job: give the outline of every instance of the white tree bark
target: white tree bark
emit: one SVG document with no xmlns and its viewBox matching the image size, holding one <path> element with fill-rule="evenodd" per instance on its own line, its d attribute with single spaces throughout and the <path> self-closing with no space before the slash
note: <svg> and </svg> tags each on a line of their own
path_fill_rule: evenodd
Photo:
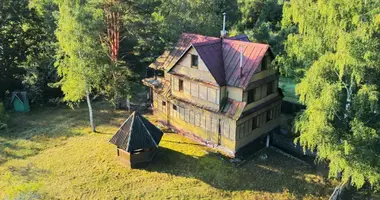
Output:
<svg viewBox="0 0 380 200">
<path fill-rule="evenodd" d="M 93 113 L 90 97 L 89 90 L 86 84 L 86 95 L 87 103 L 89 111 L 90 124 L 91 126 L 92 132 L 96 132 L 96 130 L 93 118 Z"/>
<path fill-rule="evenodd" d="M 330 197 L 329 200 L 338 200 L 342 199 L 341 197 L 342 193 L 345 189 L 347 186 L 347 184 L 342 183 L 337 186 L 336 187 L 334 191 Z"/>
</svg>

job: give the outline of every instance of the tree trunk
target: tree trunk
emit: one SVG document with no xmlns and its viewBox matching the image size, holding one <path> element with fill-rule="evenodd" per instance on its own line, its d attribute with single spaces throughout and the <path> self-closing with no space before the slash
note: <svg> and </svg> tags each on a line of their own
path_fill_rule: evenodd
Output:
<svg viewBox="0 0 380 200">
<path fill-rule="evenodd" d="M 338 200 L 342 199 L 342 194 L 343 196 L 342 192 L 344 192 L 345 188 L 346 190 L 347 184 L 343 183 L 342 183 L 337 186 L 336 187 L 334 191 L 330 197 L 329 200 Z"/>
<path fill-rule="evenodd" d="M 93 119 L 93 114 L 91 102 L 90 97 L 89 90 L 87 86 L 86 87 L 86 95 L 87 103 L 89 111 L 90 124 L 91 126 L 92 132 L 96 132 L 95 125 Z"/>
</svg>

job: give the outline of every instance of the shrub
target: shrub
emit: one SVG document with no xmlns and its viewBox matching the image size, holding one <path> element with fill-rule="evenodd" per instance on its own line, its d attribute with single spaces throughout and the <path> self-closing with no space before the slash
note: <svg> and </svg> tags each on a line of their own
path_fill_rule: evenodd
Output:
<svg viewBox="0 0 380 200">
<path fill-rule="evenodd" d="M 0 130 L 6 128 L 7 126 L 8 116 L 6 112 L 5 113 L 5 109 L 3 103 L 0 103 Z"/>
</svg>

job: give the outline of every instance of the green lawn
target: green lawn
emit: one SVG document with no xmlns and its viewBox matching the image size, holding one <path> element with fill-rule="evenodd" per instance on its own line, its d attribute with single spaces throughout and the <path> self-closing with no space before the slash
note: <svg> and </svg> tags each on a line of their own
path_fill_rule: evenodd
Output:
<svg viewBox="0 0 380 200">
<path fill-rule="evenodd" d="M 132 169 L 121 166 L 116 157 L 116 148 L 107 142 L 129 113 L 122 111 L 114 111 L 105 104 L 98 103 L 95 107 L 95 112 L 98 134 L 90 133 L 87 120 L 87 111 L 84 105 L 82 109 L 73 110 L 62 108 L 36 110 L 24 115 L 12 115 L 13 119 L 7 131 L 0 132 L 0 199 L 30 198 L 43 199 L 200 199 L 313 199 L 327 199 L 332 190 L 333 186 L 308 166 L 282 155 L 271 149 L 267 149 L 259 153 L 244 165 L 237 167 L 221 157 L 212 150 L 175 134 L 165 134 L 160 144 L 161 147 L 154 161 L 145 169 Z M 265 152 L 268 156 L 268 160 L 263 160 L 258 157 Z M 147 116 L 151 121 L 155 121 L 154 117 Z"/>
</svg>

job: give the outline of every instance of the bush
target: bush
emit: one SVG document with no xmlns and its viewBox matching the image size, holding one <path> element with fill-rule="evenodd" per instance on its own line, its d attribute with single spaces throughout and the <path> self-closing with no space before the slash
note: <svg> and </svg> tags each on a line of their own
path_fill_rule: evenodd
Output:
<svg viewBox="0 0 380 200">
<path fill-rule="evenodd" d="M 0 130 L 6 128 L 7 126 L 8 116 L 5 111 L 5 109 L 3 103 L 0 103 Z"/>
</svg>

